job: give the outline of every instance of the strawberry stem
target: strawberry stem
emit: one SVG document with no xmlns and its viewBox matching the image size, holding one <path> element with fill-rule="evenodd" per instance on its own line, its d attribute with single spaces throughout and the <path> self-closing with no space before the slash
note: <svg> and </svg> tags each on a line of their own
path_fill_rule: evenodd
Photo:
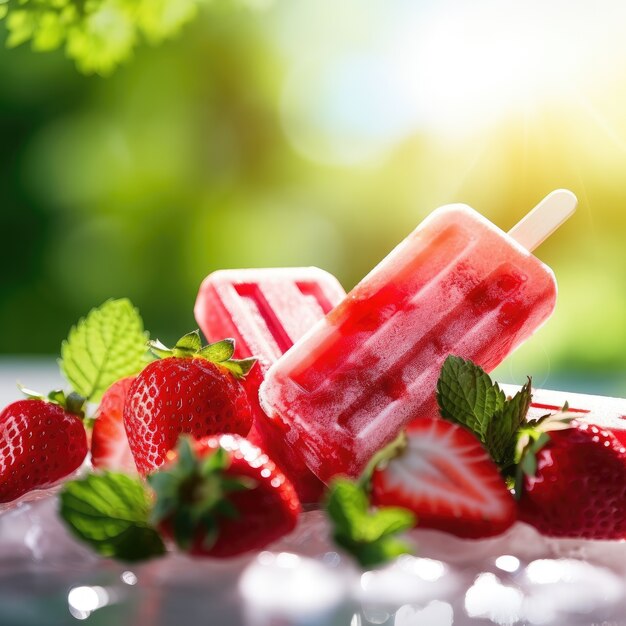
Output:
<svg viewBox="0 0 626 626">
<path fill-rule="evenodd" d="M 238 379 L 245 377 L 257 361 L 255 357 L 244 359 L 233 359 L 235 348 L 235 339 L 228 338 L 203 346 L 199 331 L 195 330 L 185 335 L 177 341 L 173 348 L 168 348 L 158 340 L 148 342 L 149 348 L 154 355 L 160 358 L 174 357 L 179 358 L 202 358 L 226 368 Z"/>
<path fill-rule="evenodd" d="M 87 399 L 75 392 L 67 394 L 62 390 L 54 390 L 45 395 L 42 393 L 26 388 L 18 382 L 18 388 L 27 398 L 52 403 L 62 407 L 65 411 L 78 417 L 83 421 L 85 418 L 85 406 Z"/>
<path fill-rule="evenodd" d="M 369 492 L 372 475 L 378 466 L 387 464 L 390 460 L 399 456 L 404 452 L 408 444 L 408 438 L 403 430 L 395 440 L 374 454 L 374 455 L 359 478 L 358 481 L 359 486 L 367 492 Z"/>
</svg>

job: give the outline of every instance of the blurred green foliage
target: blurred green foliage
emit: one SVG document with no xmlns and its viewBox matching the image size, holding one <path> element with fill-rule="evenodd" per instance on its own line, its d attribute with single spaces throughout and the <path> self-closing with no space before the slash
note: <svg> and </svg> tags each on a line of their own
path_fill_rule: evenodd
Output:
<svg viewBox="0 0 626 626">
<path fill-rule="evenodd" d="M 159 43 L 177 33 L 181 27 L 195 16 L 200 0 L 1 0 L 0 5 L 0 18 L 5 18 L 8 35 L 6 43 L 9 48 L 16 47 L 30 40 L 33 51 L 46 52 L 56 50 L 64 45 L 67 56 L 74 60 L 79 70 L 87 74 L 95 73 L 105 75 L 109 74 L 122 62 L 129 59 L 141 36 L 151 43 Z"/>
<path fill-rule="evenodd" d="M 192 309 L 197 287 L 206 274 L 221 267 L 317 265 L 334 273 L 349 289 L 432 209 L 448 202 L 467 202 L 506 230 L 551 189 L 569 186 L 581 199 L 579 213 L 536 253 L 555 270 L 560 286 L 559 306 L 552 320 L 501 368 L 503 378 L 523 380 L 531 372 L 537 384 L 560 384 L 563 376 L 597 377 L 605 391 L 626 394 L 626 249 L 624 245 L 626 189 L 620 181 L 626 164 L 626 144 L 615 137 L 626 136 L 626 91 L 617 80 L 608 100 L 605 92 L 586 94 L 597 118 L 590 117 L 582 107 L 544 106 L 530 119 L 518 112 L 491 121 L 490 128 L 459 136 L 439 136 L 428 127 L 407 134 L 372 161 L 348 164 L 313 158 L 298 146 L 285 119 L 285 83 L 293 84 L 294 49 L 305 58 L 324 49 L 332 69 L 335 41 L 350 38 L 335 20 L 330 31 L 326 13 L 312 0 L 276 2 L 267 10 L 254 11 L 239 2 L 214 0 L 179 35 L 159 46 L 135 46 L 139 30 L 148 41 L 160 40 L 173 31 L 134 23 L 133 60 L 120 66 L 108 79 L 78 74 L 60 51 L 38 56 L 24 46 L 0 52 L 0 130 L 3 144 L 0 153 L 0 352 L 55 354 L 70 325 L 90 308 L 110 297 L 127 296 L 138 306 L 152 335 L 170 342 L 195 326 Z M 364 31 L 354 38 L 363 41 L 382 21 L 345 4 L 343 20 Z M 106 61 L 88 55 L 77 61 L 84 71 L 105 72 L 125 56 L 113 51 Z M 168 1 L 118 1 L 117 5 L 165 7 Z M 307 85 L 298 83 L 313 112 L 321 109 Z M 28 0 L 23 7 L 52 6 L 54 0 Z M 296 13 L 304 5 L 312 19 Z M 35 28 L 28 36 L 34 43 L 39 36 Z M 356 113 L 368 103 L 354 101 Z"/>
</svg>

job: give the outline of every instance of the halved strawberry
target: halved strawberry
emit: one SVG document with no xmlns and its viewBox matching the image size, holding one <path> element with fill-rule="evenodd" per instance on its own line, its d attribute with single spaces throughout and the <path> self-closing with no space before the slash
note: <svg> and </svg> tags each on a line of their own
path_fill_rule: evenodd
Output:
<svg viewBox="0 0 626 626">
<path fill-rule="evenodd" d="M 513 524 L 516 517 L 516 505 L 496 466 L 475 436 L 462 427 L 440 419 L 423 418 L 415 422 L 407 434 L 406 446 L 400 454 L 375 470 L 372 479 L 372 500 L 374 504 L 398 506 L 412 510 L 418 517 L 418 526 L 446 531 L 461 537 L 479 538 L 500 534 Z"/>
<path fill-rule="evenodd" d="M 132 376 L 118 380 L 105 391 L 96 413 L 92 434 L 91 448 L 92 464 L 95 468 L 102 469 L 118 470 L 128 473 L 136 473 L 136 468 L 133 456 L 129 446 L 128 439 L 123 420 L 123 412 L 125 400 L 129 389 L 136 377 Z"/>
</svg>

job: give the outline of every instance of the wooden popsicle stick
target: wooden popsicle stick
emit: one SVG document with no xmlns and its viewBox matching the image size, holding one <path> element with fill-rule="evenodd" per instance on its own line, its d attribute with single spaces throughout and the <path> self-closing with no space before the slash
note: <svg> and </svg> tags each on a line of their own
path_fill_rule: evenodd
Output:
<svg viewBox="0 0 626 626">
<path fill-rule="evenodd" d="M 558 189 L 549 194 L 519 222 L 507 233 L 527 250 L 531 252 L 543 242 L 575 212 L 578 201 L 574 193 L 565 189 Z"/>
</svg>

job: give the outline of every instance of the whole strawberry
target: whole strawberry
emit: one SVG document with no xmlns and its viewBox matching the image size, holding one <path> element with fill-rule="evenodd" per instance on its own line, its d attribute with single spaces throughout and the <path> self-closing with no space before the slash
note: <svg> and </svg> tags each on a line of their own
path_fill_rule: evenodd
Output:
<svg viewBox="0 0 626 626">
<path fill-rule="evenodd" d="M 186 334 L 171 351 L 158 342 L 150 344 L 152 351 L 162 358 L 151 363 L 139 373 L 129 390 L 124 407 L 124 423 L 129 443 L 138 471 L 145 474 L 161 466 L 167 454 L 176 444 L 180 434 L 188 434 L 195 438 L 224 433 L 247 434 L 252 424 L 251 411 L 245 390 L 237 379 L 243 377 L 254 363 L 254 359 L 239 361 L 231 358 L 234 352 L 234 342 L 229 339 L 202 347 L 199 332 Z"/>
<path fill-rule="evenodd" d="M 65 397 L 62 393 L 50 394 L 58 399 L 58 403 L 41 399 L 26 399 L 14 402 L 6 407 L 0 414 L 0 502 L 5 503 L 16 499 L 33 489 L 46 488 L 72 473 L 82 464 L 88 449 L 85 429 L 80 416 L 68 411 Z"/>
<path fill-rule="evenodd" d="M 93 467 L 99 469 L 121 470 L 131 474 L 136 472 L 135 462 L 128 443 L 128 439 L 123 420 L 123 411 L 126 397 L 135 377 L 129 376 L 115 382 L 105 391 L 95 415 L 91 441 L 91 458 Z"/>
<path fill-rule="evenodd" d="M 149 483 L 157 495 L 152 518 L 162 536 L 173 539 L 180 549 L 197 556 L 228 557 L 263 548 L 273 541 L 294 529 L 300 510 L 300 503 L 294 488 L 263 451 L 238 435 L 223 435 L 194 441 L 182 438 L 176 452 L 170 453 L 167 468 L 148 477 Z"/>
<path fill-rule="evenodd" d="M 592 539 L 626 539 L 626 450 L 623 445 L 611 432 L 593 424 L 573 421 L 566 428 L 559 430 L 549 430 L 535 440 L 541 445 L 528 444 L 521 466 L 525 473 L 518 482 L 519 496 L 519 518 L 537 528 L 541 533 L 552 536 Z"/>
</svg>

